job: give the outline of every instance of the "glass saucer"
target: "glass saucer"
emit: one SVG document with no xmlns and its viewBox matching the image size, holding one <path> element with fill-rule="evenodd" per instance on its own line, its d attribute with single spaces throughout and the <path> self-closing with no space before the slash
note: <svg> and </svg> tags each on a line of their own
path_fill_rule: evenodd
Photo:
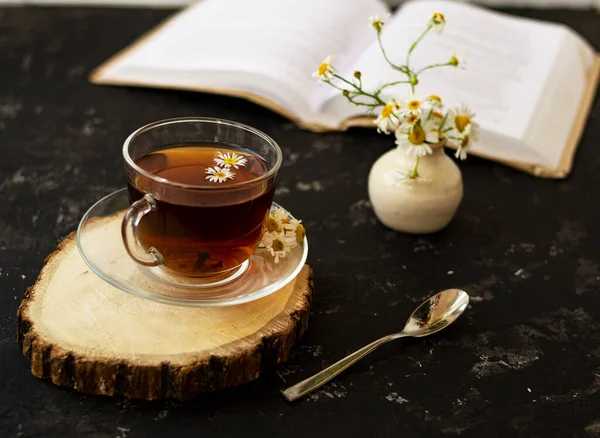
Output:
<svg viewBox="0 0 600 438">
<path fill-rule="evenodd" d="M 164 303 L 183 306 L 226 306 L 239 304 L 259 299 L 277 291 L 294 279 L 305 263 L 308 251 L 308 244 L 306 238 L 303 245 L 298 246 L 276 264 L 267 250 L 259 248 L 249 260 L 248 266 L 235 279 L 210 285 L 177 284 L 171 281 L 162 274 L 159 267 L 150 268 L 139 265 L 128 256 L 121 237 L 121 222 L 129 203 L 127 189 L 122 189 L 103 198 L 91 207 L 82 218 L 77 231 L 77 243 L 80 254 L 88 266 L 102 279 L 125 292 L 144 298 Z M 273 204 L 273 208 L 282 208 L 276 204 Z"/>
</svg>

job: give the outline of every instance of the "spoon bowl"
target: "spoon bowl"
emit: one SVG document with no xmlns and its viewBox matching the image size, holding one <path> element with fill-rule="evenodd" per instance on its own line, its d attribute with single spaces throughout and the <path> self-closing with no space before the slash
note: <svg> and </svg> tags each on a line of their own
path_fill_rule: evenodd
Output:
<svg viewBox="0 0 600 438">
<path fill-rule="evenodd" d="M 462 314 L 469 304 L 469 297 L 467 293 L 458 289 L 447 289 L 429 298 L 416 308 L 407 321 L 403 330 L 397 333 L 386 336 L 375 341 L 358 350 L 330 366 L 322 371 L 283 391 L 283 396 L 289 401 L 293 401 L 310 393 L 330 380 L 359 360 L 387 342 L 404 337 L 424 337 L 437 332 L 449 326 Z"/>
<path fill-rule="evenodd" d="M 462 314 L 469 304 L 469 297 L 467 293 L 459 289 L 448 289 L 437 294 L 431 297 L 416 308 L 407 321 L 402 333 L 407 336 L 416 337 L 422 337 L 430 335 L 439 331 L 445 328 L 451 324 Z"/>
</svg>

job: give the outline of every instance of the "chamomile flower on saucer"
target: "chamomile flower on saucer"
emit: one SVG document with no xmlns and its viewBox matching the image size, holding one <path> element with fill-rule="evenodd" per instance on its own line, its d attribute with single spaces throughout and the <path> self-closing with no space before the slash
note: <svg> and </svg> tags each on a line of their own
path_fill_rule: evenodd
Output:
<svg viewBox="0 0 600 438">
<path fill-rule="evenodd" d="M 304 227 L 301 223 L 303 221 L 296 219 L 290 219 L 286 212 L 278 208 L 273 212 L 272 212 L 267 220 L 267 230 L 272 231 L 283 232 L 285 237 L 294 240 L 299 244 L 303 243 L 304 239 L 306 235 L 306 231 Z"/>
<path fill-rule="evenodd" d="M 406 149 L 406 153 L 415 157 L 422 157 L 432 153 L 433 152 L 429 144 L 437 143 L 439 140 L 439 130 L 435 123 L 431 120 L 425 120 L 421 119 L 416 125 L 412 126 L 399 128 L 396 132 L 396 144 L 400 147 Z"/>
<path fill-rule="evenodd" d="M 282 223 L 283 232 L 285 235 L 285 237 L 294 240 L 298 244 L 302 244 L 306 235 L 306 231 L 300 220 L 294 219 L 288 220 L 290 221 Z"/>
<path fill-rule="evenodd" d="M 291 233 L 273 231 L 275 232 L 265 232 L 261 240 L 261 243 L 270 253 L 274 258 L 274 263 L 279 263 L 280 259 L 285 257 L 293 248 L 297 246 L 296 237 L 291 235 Z"/>
<path fill-rule="evenodd" d="M 320 80 L 325 81 L 330 81 L 334 76 L 334 68 L 331 64 L 333 58 L 331 55 L 326 57 L 326 59 L 321 63 L 316 71 L 312 75 Z"/>
<path fill-rule="evenodd" d="M 382 133 L 388 134 L 396 129 L 398 125 L 401 106 L 396 100 L 392 99 L 384 106 L 381 112 L 377 118 L 374 122 L 377 126 L 377 131 Z"/>
<path fill-rule="evenodd" d="M 296 241 L 299 245 L 303 243 L 306 236 L 306 230 L 304 226 L 300 223 L 302 221 L 298 221 L 298 224 L 295 231 L 295 237 Z"/>
<path fill-rule="evenodd" d="M 233 173 L 229 167 L 220 167 L 216 166 L 213 168 L 207 168 L 205 173 L 209 174 L 205 178 L 211 182 L 217 182 L 222 183 L 229 179 L 233 179 L 235 177 L 235 173 Z"/>
<path fill-rule="evenodd" d="M 266 233 L 280 232 L 281 230 L 281 224 L 271 213 L 267 219 L 265 224 L 266 228 Z"/>
<path fill-rule="evenodd" d="M 216 164 L 222 167 L 228 168 L 232 166 L 236 169 L 240 167 L 244 167 L 247 163 L 247 159 L 244 157 L 233 152 L 228 152 L 224 154 L 219 151 L 217 153 L 218 157 L 213 159 Z"/>
<path fill-rule="evenodd" d="M 271 218 L 279 224 L 289 221 L 288 214 L 283 210 L 279 208 L 277 208 L 272 212 L 270 214 L 270 218 Z"/>
<path fill-rule="evenodd" d="M 280 259 L 285 257 L 292 249 L 299 245 L 303 244 L 306 235 L 306 231 L 300 220 L 290 218 L 286 212 L 277 207 L 268 217 L 266 223 L 266 229 L 261 238 L 260 246 L 266 248 L 274 258 L 275 263 L 278 263 Z"/>
<path fill-rule="evenodd" d="M 433 31 L 438 34 L 442 34 L 443 31 L 446 23 L 445 17 L 442 13 L 438 12 L 434 12 L 430 17 L 428 23 L 432 28 Z"/>
<path fill-rule="evenodd" d="M 290 249 L 285 244 L 281 239 L 275 238 L 267 248 L 271 254 L 274 258 L 275 263 L 279 263 L 280 258 L 285 258 Z"/>
</svg>

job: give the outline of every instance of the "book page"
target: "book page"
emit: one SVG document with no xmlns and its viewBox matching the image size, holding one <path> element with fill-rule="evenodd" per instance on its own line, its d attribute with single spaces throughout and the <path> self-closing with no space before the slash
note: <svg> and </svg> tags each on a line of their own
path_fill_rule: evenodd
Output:
<svg viewBox="0 0 600 438">
<path fill-rule="evenodd" d="M 476 148 L 487 148 L 486 153 L 493 153 L 503 158 L 548 164 L 543 150 L 522 147 L 510 148 L 499 150 L 498 140 L 506 136 L 524 142 L 531 121 L 538 109 L 538 104 L 547 86 L 563 42 L 562 28 L 557 25 L 509 16 L 469 5 L 444 1 L 423 0 L 406 3 L 384 27 L 383 41 L 390 58 L 403 64 L 409 47 L 425 28 L 429 16 L 437 10 L 445 15 L 447 23 L 443 35 L 429 34 L 421 43 L 411 57 L 411 69 L 418 69 L 430 64 L 447 62 L 456 48 L 458 56 L 467 59 L 467 70 L 445 67 L 424 72 L 417 87 L 417 95 L 425 96 L 435 94 L 442 96 L 446 104 L 452 106 L 465 102 L 477 113 L 477 120 L 482 128 L 481 140 Z M 368 48 L 351 68 L 363 71 L 363 83 L 373 90 L 381 83 L 402 79 L 401 73 L 391 70 L 381 55 L 378 44 Z M 388 95 L 402 98 L 410 96 L 410 87 L 401 85 L 390 89 Z M 335 106 L 340 111 L 340 103 L 331 103 L 329 107 Z"/>
<path fill-rule="evenodd" d="M 372 13 L 386 14 L 387 8 L 378 0 L 204 0 L 180 14 L 111 66 L 104 74 L 114 78 L 126 76 L 129 82 L 137 76 L 141 80 L 160 82 L 159 73 L 163 82 L 184 81 L 188 89 L 193 83 L 192 75 L 196 75 L 198 85 L 220 88 L 238 88 L 271 98 L 275 97 L 289 110 L 303 117 L 310 106 L 308 97 L 317 85 L 317 81 L 310 76 L 324 59 L 323 53 L 337 53 L 337 65 L 347 67 L 371 42 L 365 15 Z M 212 73 L 209 80 L 203 80 L 202 72 Z"/>
<path fill-rule="evenodd" d="M 576 139 L 580 137 L 583 127 L 578 128 L 573 125 L 582 112 L 586 114 L 589 110 L 583 103 L 592 97 L 597 84 L 594 79 L 595 67 L 597 56 L 587 42 L 569 28 L 561 28 L 559 32 L 561 39 L 560 50 L 551 69 L 552 73 L 542 95 L 538 101 L 537 109 L 529 124 L 524 141 L 532 147 L 543 152 L 545 158 L 551 163 L 553 168 L 563 167 L 564 171 L 565 148 Z"/>
</svg>

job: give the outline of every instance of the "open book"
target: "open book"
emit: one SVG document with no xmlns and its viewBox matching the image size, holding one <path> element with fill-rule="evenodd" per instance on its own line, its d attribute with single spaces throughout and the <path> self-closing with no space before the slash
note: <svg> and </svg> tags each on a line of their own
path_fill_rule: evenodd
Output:
<svg viewBox="0 0 600 438">
<path fill-rule="evenodd" d="M 352 106 L 338 91 L 316 81 L 311 74 L 328 54 L 335 55 L 335 66 L 345 77 L 360 69 L 365 89 L 375 89 L 380 83 L 401 79 L 386 63 L 379 50 L 374 29 L 369 24 L 368 17 L 375 14 L 385 17 L 390 11 L 380 0 L 204 0 L 178 14 L 96 70 L 90 79 L 95 83 L 195 90 L 243 97 L 269 108 L 293 120 L 302 127 L 316 131 L 341 130 L 351 126 L 375 126 L 360 107 Z M 409 46 L 423 30 L 429 16 L 436 11 L 443 12 L 447 22 L 443 36 L 429 35 L 412 55 L 411 65 L 418 67 L 448 60 L 454 50 L 468 61 L 468 69 L 441 68 L 423 72 L 417 89 L 418 95 L 440 94 L 448 106 L 466 102 L 476 112 L 481 131 L 479 143 L 473 147 L 471 153 L 511 165 L 539 176 L 561 178 L 567 175 L 594 96 L 600 70 L 600 58 L 584 40 L 565 26 L 509 16 L 470 5 L 438 0 L 420 0 L 406 3 L 389 18 L 383 29 L 382 38 L 389 57 L 402 62 Z M 410 90 L 405 84 L 386 89 L 389 95 L 399 98 L 409 97 Z"/>
</svg>

